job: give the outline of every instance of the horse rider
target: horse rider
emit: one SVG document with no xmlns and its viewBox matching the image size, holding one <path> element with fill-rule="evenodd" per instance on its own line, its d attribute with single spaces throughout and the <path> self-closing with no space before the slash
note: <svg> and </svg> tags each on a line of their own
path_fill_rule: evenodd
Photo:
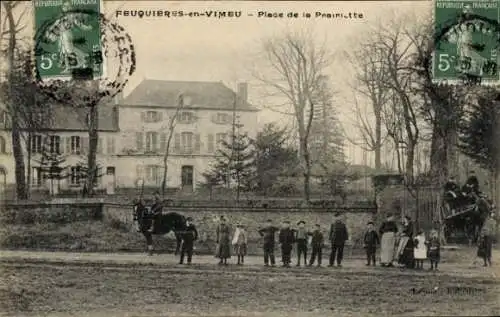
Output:
<svg viewBox="0 0 500 317">
<path fill-rule="evenodd" d="M 458 195 L 461 195 L 459 186 L 455 180 L 454 176 L 450 176 L 448 181 L 447 182 L 444 186 L 444 196 L 445 200 L 448 204 L 452 212 L 453 214 L 460 200 Z"/>
<path fill-rule="evenodd" d="M 474 171 L 469 171 L 469 176 L 466 182 L 462 188 L 462 193 L 463 191 L 464 196 L 468 197 L 471 203 L 475 203 L 476 197 L 480 195 L 479 184 L 479 182 L 477 176 L 476 176 Z"/>
<path fill-rule="evenodd" d="M 153 233 L 154 229 L 154 226 L 156 221 L 162 213 L 163 209 L 163 204 L 161 200 L 159 192 L 155 192 L 154 197 L 154 202 L 152 206 L 151 207 L 151 215 L 152 219 L 151 226 L 148 231 Z"/>
</svg>

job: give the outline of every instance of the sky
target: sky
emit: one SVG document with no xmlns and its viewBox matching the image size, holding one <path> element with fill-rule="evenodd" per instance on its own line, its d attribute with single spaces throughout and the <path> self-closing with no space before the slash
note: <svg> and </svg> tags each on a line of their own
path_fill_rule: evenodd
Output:
<svg viewBox="0 0 500 317">
<path fill-rule="evenodd" d="M 108 17 L 122 25 L 131 36 L 136 50 L 137 62 L 137 70 L 129 79 L 129 84 L 124 90 L 125 96 L 144 79 L 184 80 L 189 81 L 221 81 L 231 88 L 235 89 L 237 82 L 249 82 L 249 101 L 258 107 L 267 106 L 259 113 L 259 125 L 276 121 L 282 124 L 290 124 L 290 118 L 270 109 L 269 102 L 251 73 L 264 62 L 257 57 L 262 39 L 290 30 L 305 29 L 314 30 L 314 36 L 318 43 L 324 43 L 334 55 L 332 65 L 325 72 L 331 79 L 331 86 L 336 90 L 335 103 L 346 134 L 353 138 L 357 138 L 352 113 L 352 90 L 348 83 L 352 82 L 353 74 L 343 54 L 350 51 L 366 38 L 366 32 L 375 25 L 395 16 L 415 15 L 428 15 L 431 11 L 432 1 L 297 1 L 292 2 L 278 1 L 188 1 L 184 2 L 164 1 L 104 1 L 104 11 Z M 204 12 L 208 10 L 220 10 L 242 11 L 242 17 L 236 18 L 184 17 L 180 18 L 124 16 L 126 10 L 181 10 L 185 12 Z M 363 18 L 354 19 L 316 18 L 316 12 L 327 13 L 362 14 Z M 352 162 L 361 164 L 366 160 L 361 151 L 353 146 L 348 146 L 346 153 Z M 284 18 L 258 17 L 259 10 L 269 13 L 284 13 Z M 298 13 L 299 18 L 286 18 L 289 12 Z M 301 16 L 306 12 L 312 13 L 311 19 Z M 368 161 L 372 160 L 368 153 Z"/>
</svg>

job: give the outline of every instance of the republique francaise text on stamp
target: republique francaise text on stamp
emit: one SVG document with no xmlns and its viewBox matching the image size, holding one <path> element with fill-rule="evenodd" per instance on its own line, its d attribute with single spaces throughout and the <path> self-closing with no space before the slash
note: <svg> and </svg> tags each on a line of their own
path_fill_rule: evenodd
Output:
<svg viewBox="0 0 500 317">
<path fill-rule="evenodd" d="M 103 74 L 103 68 L 101 48 L 101 28 L 99 15 L 101 11 L 101 5 L 100 0 L 89 0 L 79 1 L 75 0 L 49 1 L 38 0 L 34 3 L 35 31 L 38 35 L 37 44 L 37 49 L 41 51 L 36 56 L 36 65 L 38 74 L 42 79 L 55 78 L 69 78 L 74 70 L 92 68 L 93 78 L 100 78 Z M 94 12 L 90 14 L 84 12 Z"/>
<path fill-rule="evenodd" d="M 434 6 L 435 30 L 435 48 L 433 62 L 433 78 L 435 82 L 458 83 L 479 83 L 491 85 L 500 84 L 500 76 L 498 70 L 499 28 L 499 12 L 500 0 L 480 0 L 468 1 L 446 0 L 435 0 Z"/>
</svg>

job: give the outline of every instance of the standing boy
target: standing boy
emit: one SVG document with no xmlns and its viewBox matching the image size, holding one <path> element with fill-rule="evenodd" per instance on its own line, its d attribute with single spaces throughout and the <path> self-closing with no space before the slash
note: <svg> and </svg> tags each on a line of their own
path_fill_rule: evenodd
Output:
<svg viewBox="0 0 500 317">
<path fill-rule="evenodd" d="M 324 242 L 324 237 L 321 231 L 320 224 L 316 224 L 316 228 L 315 229 L 312 233 L 312 242 L 311 240 L 312 248 L 312 252 L 309 264 L 311 267 L 314 263 L 317 256 L 318 261 L 317 263 L 317 267 L 321 267 L 322 257 L 322 249 Z"/>
<path fill-rule="evenodd" d="M 196 228 L 194 224 L 192 223 L 193 219 L 189 216 L 186 220 L 186 225 L 185 229 L 182 233 L 182 244 L 179 264 L 183 264 L 185 254 L 187 254 L 187 265 L 191 264 L 192 257 L 194 245 L 194 241 L 196 241 L 198 237 L 198 233 Z"/>
<path fill-rule="evenodd" d="M 367 264 L 365 265 L 370 266 L 373 262 L 373 266 L 377 265 L 376 264 L 376 248 L 380 241 L 379 237 L 377 233 L 374 228 L 374 223 L 370 221 L 367 225 L 367 230 L 364 236 L 364 247 L 366 251 L 367 260 Z"/>
<path fill-rule="evenodd" d="M 294 233 L 292 229 L 290 229 L 290 222 L 288 221 L 284 221 L 283 223 L 283 227 L 280 231 L 279 236 L 279 241 L 281 245 L 281 247 L 283 267 L 290 267 L 291 259 L 291 252 L 293 247 L 294 239 Z"/>
<path fill-rule="evenodd" d="M 343 258 L 343 254 L 345 243 L 348 239 L 348 232 L 345 223 L 342 221 L 340 213 L 335 213 L 335 222 L 331 226 L 329 236 L 331 243 L 331 251 L 329 265 L 331 268 L 334 264 L 335 259 L 339 268 L 343 265 L 341 265 Z"/>
<path fill-rule="evenodd" d="M 268 266 L 270 261 L 271 266 L 275 266 L 274 245 L 275 247 L 275 233 L 280 229 L 272 225 L 272 219 L 268 219 L 265 228 L 259 230 L 259 234 L 263 237 L 264 241 L 263 245 L 264 253 L 264 260 L 265 266 Z"/>
<path fill-rule="evenodd" d="M 301 255 L 303 255 L 304 261 L 304 265 L 307 265 L 307 245 L 308 233 L 305 227 L 305 222 L 301 220 L 301 221 L 298 222 L 298 228 L 296 232 L 297 252 L 297 262 L 296 266 L 300 266 L 301 259 Z"/>
</svg>

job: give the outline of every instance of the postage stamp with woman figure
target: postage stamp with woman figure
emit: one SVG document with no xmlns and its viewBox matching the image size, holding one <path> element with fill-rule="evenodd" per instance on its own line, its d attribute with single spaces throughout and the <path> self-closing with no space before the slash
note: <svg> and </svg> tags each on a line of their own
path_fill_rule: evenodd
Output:
<svg viewBox="0 0 500 317">
<path fill-rule="evenodd" d="M 435 47 L 432 68 L 432 75 L 435 82 L 496 85 L 500 83 L 500 76 L 498 68 L 499 36 L 499 14 L 500 0 L 471 0 L 467 1 L 451 0 L 434 0 L 434 23 L 435 32 L 434 41 Z"/>
<path fill-rule="evenodd" d="M 36 0 L 34 3 L 35 31 L 38 35 L 37 48 L 43 52 L 36 53 L 36 67 L 41 78 L 60 78 L 71 77 L 75 70 L 87 69 L 94 79 L 103 76 L 103 65 L 102 60 L 100 15 L 102 7 L 101 0 Z"/>
</svg>

